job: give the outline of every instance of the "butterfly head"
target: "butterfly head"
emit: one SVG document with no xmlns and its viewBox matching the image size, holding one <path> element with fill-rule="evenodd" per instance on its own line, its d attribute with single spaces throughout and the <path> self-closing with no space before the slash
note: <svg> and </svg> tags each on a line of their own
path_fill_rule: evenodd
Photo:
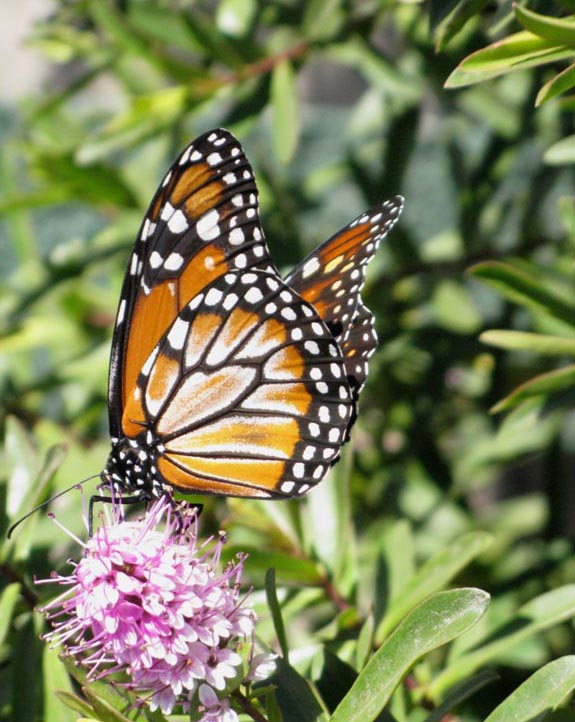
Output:
<svg viewBox="0 0 575 722">
<path fill-rule="evenodd" d="M 157 467 L 157 458 L 160 450 L 157 441 L 150 431 L 144 431 L 135 438 L 120 438 L 112 439 L 112 446 L 106 467 L 101 477 L 104 485 L 119 492 L 127 492 L 133 495 L 140 496 L 144 499 L 157 498 L 166 493 L 165 485 Z"/>
</svg>

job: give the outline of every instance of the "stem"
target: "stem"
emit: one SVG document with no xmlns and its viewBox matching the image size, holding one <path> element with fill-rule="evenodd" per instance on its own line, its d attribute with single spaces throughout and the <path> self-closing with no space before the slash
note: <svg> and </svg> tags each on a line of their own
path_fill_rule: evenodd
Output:
<svg viewBox="0 0 575 722">
<path fill-rule="evenodd" d="M 3 562 L 0 566 L 0 573 L 2 573 L 9 582 L 15 582 L 19 583 L 21 588 L 20 592 L 23 598 L 30 608 L 33 610 L 38 602 L 38 598 L 34 591 L 29 587 L 23 576 L 9 565 Z"/>
<path fill-rule="evenodd" d="M 272 71 L 274 67 L 284 60 L 293 60 L 298 58 L 305 54 L 309 48 L 308 42 L 301 42 L 287 49 L 266 57 L 253 63 L 246 65 L 238 71 L 229 73 L 222 75 L 218 78 L 218 82 L 222 84 L 228 84 L 233 83 L 250 78 L 266 74 Z"/>
<path fill-rule="evenodd" d="M 333 603 L 340 612 L 347 611 L 351 606 L 339 593 L 331 581 L 328 577 L 324 577 L 322 581 L 322 585 L 328 597 Z"/>
<path fill-rule="evenodd" d="M 237 688 L 231 695 L 234 700 L 240 705 L 244 712 L 250 716 L 255 722 L 268 722 L 267 718 L 260 713 L 259 711 L 243 693 Z"/>
</svg>

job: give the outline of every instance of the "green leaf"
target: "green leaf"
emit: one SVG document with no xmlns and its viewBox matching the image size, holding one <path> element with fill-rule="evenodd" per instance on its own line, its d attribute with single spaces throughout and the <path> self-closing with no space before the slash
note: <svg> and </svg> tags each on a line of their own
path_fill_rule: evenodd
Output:
<svg viewBox="0 0 575 722">
<path fill-rule="evenodd" d="M 411 579 L 403 591 L 393 603 L 379 625 L 376 635 L 376 642 L 380 643 L 407 613 L 417 605 L 422 600 L 443 587 L 491 544 L 492 538 L 488 533 L 478 531 L 467 534 L 456 540 L 429 559 Z"/>
<path fill-rule="evenodd" d="M 3 645 L 10 627 L 12 620 L 12 616 L 18 602 L 20 593 L 20 582 L 15 582 L 6 586 L 2 591 L 0 598 L 0 648 Z"/>
<path fill-rule="evenodd" d="M 554 42 L 543 39 L 527 31 L 523 31 L 509 36 L 467 56 L 450 75 L 444 84 L 446 88 L 457 88 L 491 79 L 515 70 L 534 67 L 572 57 L 573 51 L 569 48 L 562 46 L 558 47 Z"/>
<path fill-rule="evenodd" d="M 335 711 L 330 722 L 372 722 L 388 702 L 394 690 L 415 662 L 426 653 L 445 644 L 469 629 L 485 613 L 489 600 L 489 594 L 477 589 L 458 589 L 438 593 L 422 602 L 401 624 L 372 657 L 350 690 Z"/>
<path fill-rule="evenodd" d="M 479 336 L 480 340 L 484 343 L 508 350 L 515 350 L 531 352 L 544 355 L 575 355 L 575 338 L 571 339 L 564 337 L 518 331 L 496 330 L 491 330 L 483 333 Z"/>
<path fill-rule="evenodd" d="M 83 715 L 83 717 L 92 719 L 95 713 L 92 707 L 81 698 L 74 694 L 61 690 L 54 690 L 54 694 L 68 707 L 76 712 L 78 712 Z"/>
<path fill-rule="evenodd" d="M 180 85 L 162 89 L 155 92 L 134 97 L 128 110 L 124 113 L 118 115 L 107 125 L 99 136 L 92 136 L 90 140 L 79 147 L 75 155 L 76 164 L 87 165 L 133 145 L 137 142 L 157 133 L 180 117 L 184 111 L 189 97 L 189 91 L 187 87 Z M 88 170 L 91 175 L 96 171 L 92 165 Z"/>
<path fill-rule="evenodd" d="M 43 652 L 43 666 L 44 710 L 44 716 L 46 720 L 58 720 L 58 722 L 73 722 L 77 719 L 76 715 L 62 697 L 54 692 L 72 694 L 72 687 L 70 678 L 65 667 L 58 657 L 58 652 L 45 644 Z"/>
<path fill-rule="evenodd" d="M 552 661 L 534 673 L 488 716 L 485 722 L 537 722 L 544 719 L 552 709 L 556 708 L 561 702 L 575 687 L 575 655 L 561 657 Z"/>
<path fill-rule="evenodd" d="M 551 145 L 545 152 L 543 157 L 544 161 L 550 165 L 571 165 L 575 164 L 575 135 L 571 135 Z"/>
<path fill-rule="evenodd" d="M 484 687 L 499 679 L 499 675 L 494 670 L 485 670 L 453 687 L 440 705 L 437 706 L 425 720 L 424 722 L 443 722 L 445 718 L 450 711 Z"/>
<path fill-rule="evenodd" d="M 373 615 L 370 613 L 366 620 L 362 626 L 358 637 L 355 652 L 355 666 L 357 670 L 361 670 L 367 662 L 373 648 L 375 625 Z"/>
<path fill-rule="evenodd" d="M 502 655 L 519 643 L 539 633 L 543 630 L 575 616 L 575 585 L 567 585 L 538 596 L 521 607 L 510 622 L 495 632 L 491 641 L 487 641 L 481 646 L 450 661 L 449 665 L 434 679 L 428 689 L 431 699 L 440 699 L 446 690 L 472 674 L 478 669 Z"/>
<path fill-rule="evenodd" d="M 253 23 L 258 8 L 255 0 L 222 0 L 218 7 L 216 15 L 216 23 L 219 29 L 228 36 L 239 37 L 246 35 L 249 31 Z"/>
<path fill-rule="evenodd" d="M 39 469 L 36 451 L 27 432 L 23 425 L 17 418 L 10 416 L 6 422 L 5 451 L 5 459 L 6 473 L 8 477 L 8 495 L 6 503 L 8 517 L 12 518 L 21 511 L 26 500 L 32 496 L 34 483 Z"/>
<path fill-rule="evenodd" d="M 342 0 L 311 0 L 303 5 L 305 8 L 302 26 L 303 34 L 312 41 L 325 41 L 337 34 L 345 20 L 345 15 L 342 8 L 343 3 Z"/>
<path fill-rule="evenodd" d="M 575 305 L 569 303 L 543 287 L 539 280 L 507 263 L 495 261 L 491 261 L 478 264 L 470 268 L 468 272 L 475 277 L 484 281 L 495 288 L 510 300 L 537 311 L 541 311 L 575 328 Z"/>
<path fill-rule="evenodd" d="M 96 693 L 91 686 L 82 688 L 84 694 L 98 715 L 101 722 L 131 722 L 130 718 L 120 712 L 112 702 Z M 128 699 L 122 699 L 117 695 L 118 700 L 124 709 L 129 705 Z"/>
<path fill-rule="evenodd" d="M 240 547 L 232 546 L 226 548 L 225 559 L 231 558 L 238 552 L 246 552 L 249 556 L 249 566 L 251 572 L 265 572 L 272 567 L 281 583 L 297 583 L 298 585 L 317 586 L 321 584 L 324 577 L 318 564 L 310 559 L 298 558 L 285 552 L 269 551 L 248 546 L 244 544 Z"/>
<path fill-rule="evenodd" d="M 294 669 L 289 664 L 285 658 L 277 658 L 276 663 L 276 670 L 270 679 L 266 680 L 266 684 L 276 684 L 276 699 L 281 710 L 283 722 L 321 722 L 326 721 L 326 716 L 306 680 Z"/>
<path fill-rule="evenodd" d="M 557 96 L 570 90 L 575 86 L 575 64 L 572 64 L 556 75 L 543 86 L 539 91 L 536 98 L 535 105 L 540 106 L 545 102 Z"/>
<path fill-rule="evenodd" d="M 438 324 L 443 327 L 455 333 L 466 334 L 474 334 L 481 326 L 481 317 L 465 288 L 460 284 L 453 281 L 445 281 L 439 284 L 432 300 L 433 307 Z"/>
<path fill-rule="evenodd" d="M 272 141 L 275 154 L 281 163 L 286 164 L 292 160 L 298 143 L 300 128 L 299 105 L 296 84 L 296 80 L 291 63 L 287 60 L 283 60 L 274 66 L 271 82 L 272 126 Z"/>
<path fill-rule="evenodd" d="M 558 45 L 566 45 L 575 49 L 575 20 L 574 16 L 561 18 L 542 15 L 518 4 L 514 4 L 514 9 L 515 15 L 520 24 L 527 30 L 540 37 L 550 41 Z"/>
<path fill-rule="evenodd" d="M 436 35 L 435 48 L 436 52 L 440 52 L 444 50 L 451 39 L 463 28 L 467 21 L 478 14 L 489 2 L 489 0 L 455 0 L 447 4 L 446 10 L 441 7 L 441 12 L 434 11 L 434 3 L 430 3 L 430 25 L 433 31 L 439 22 L 441 22 L 435 34 Z M 450 11 L 453 6 L 453 11 L 449 13 L 448 17 L 443 20 L 445 13 Z"/>
<path fill-rule="evenodd" d="M 570 365 L 560 369 L 541 374 L 519 386 L 510 394 L 495 405 L 491 410 L 493 413 L 497 413 L 508 410 L 515 407 L 520 403 L 528 399 L 538 396 L 545 396 L 562 391 L 563 389 L 570 390 L 575 386 L 575 365 Z"/>
<path fill-rule="evenodd" d="M 265 589 L 267 602 L 271 613 L 275 631 L 279 643 L 283 658 L 287 660 L 289 657 L 289 649 L 285 632 L 280 606 L 277 597 L 275 582 L 275 569 L 267 569 L 265 580 Z"/>
</svg>

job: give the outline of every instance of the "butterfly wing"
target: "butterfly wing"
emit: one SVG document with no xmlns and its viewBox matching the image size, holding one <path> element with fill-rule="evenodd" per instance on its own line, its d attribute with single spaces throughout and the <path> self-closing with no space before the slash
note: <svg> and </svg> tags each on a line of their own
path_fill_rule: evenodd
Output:
<svg viewBox="0 0 575 722">
<path fill-rule="evenodd" d="M 121 421 L 127 398 L 135 387 L 141 369 L 152 350 L 189 301 L 216 278 L 231 270 L 260 269 L 274 271 L 258 216 L 258 197 L 253 171 L 238 141 L 228 131 L 216 130 L 199 137 L 182 152 L 168 172 L 154 197 L 143 222 L 128 264 L 117 315 L 112 347 L 109 382 L 110 429 L 112 438 L 119 438 L 123 432 Z"/>
<path fill-rule="evenodd" d="M 403 207 L 403 197 L 397 196 L 361 215 L 310 254 L 287 275 L 285 282 L 306 300 L 311 303 L 333 334 L 342 350 L 347 374 L 356 401 L 367 377 L 367 361 L 377 346 L 377 336 L 374 328 L 373 315 L 363 303 L 360 294 L 365 282 L 367 266 L 374 256 L 381 241 L 396 223 Z"/>
<path fill-rule="evenodd" d="M 159 491 L 167 485 L 189 492 L 256 497 L 287 497 L 302 494 L 322 479 L 331 465 L 337 459 L 354 406 L 339 347 L 311 304 L 287 287 L 279 276 L 257 270 L 224 274 L 185 305 L 144 364 L 135 387 L 126 402 L 122 426 L 128 433 L 131 462 L 126 464 L 126 452 L 114 447 L 108 467 L 111 479 L 130 481 L 131 475 L 141 479 L 143 467 L 150 473 L 145 485 Z"/>
</svg>

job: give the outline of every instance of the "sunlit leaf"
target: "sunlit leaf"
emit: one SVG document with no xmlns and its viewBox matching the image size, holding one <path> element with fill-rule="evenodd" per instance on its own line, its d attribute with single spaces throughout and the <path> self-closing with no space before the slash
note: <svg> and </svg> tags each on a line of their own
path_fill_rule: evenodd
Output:
<svg viewBox="0 0 575 722">
<path fill-rule="evenodd" d="M 486 664 L 492 661 L 520 642 L 575 615 L 575 585 L 565 585 L 532 599 L 521 607 L 506 626 L 501 629 L 482 645 L 451 660 L 449 665 L 434 679 L 428 690 L 432 698 L 439 698 L 446 690 L 467 677 Z"/>
<path fill-rule="evenodd" d="M 536 672 L 513 692 L 486 718 L 485 722 L 535 722 L 544 720 L 552 709 L 556 708 L 575 687 L 575 656 L 565 656 L 550 662 Z"/>
<path fill-rule="evenodd" d="M 442 588 L 475 558 L 487 548 L 492 540 L 489 534 L 482 532 L 473 532 L 459 538 L 430 558 L 410 580 L 404 589 L 388 609 L 377 630 L 376 639 L 380 643 L 406 614 L 425 598 Z"/>
<path fill-rule="evenodd" d="M 575 64 L 572 64 L 556 75 L 543 86 L 538 93 L 536 100 L 536 106 L 542 105 L 545 102 L 552 99 L 561 94 L 570 91 L 575 85 Z"/>
<path fill-rule="evenodd" d="M 572 339 L 564 337 L 509 330 L 491 330 L 485 332 L 480 335 L 480 340 L 484 343 L 509 350 L 517 350 L 552 356 L 561 355 L 575 355 L 575 338 Z"/>
<path fill-rule="evenodd" d="M 296 84 L 296 77 L 291 64 L 288 60 L 283 60 L 275 66 L 272 73 L 271 92 L 272 114 L 272 138 L 275 155 L 281 163 L 288 163 L 292 158 L 297 146 L 298 141 L 300 124 L 298 95 Z"/>
<path fill-rule="evenodd" d="M 573 165 L 575 162 L 575 135 L 571 135 L 566 137 L 555 143 L 547 149 L 543 156 L 546 163 L 559 166 L 564 165 Z"/>
<path fill-rule="evenodd" d="M 466 57 L 449 76 L 445 83 L 445 88 L 455 88 L 489 80 L 514 70 L 531 68 L 572 57 L 573 51 L 569 48 L 562 46 L 557 46 L 555 42 L 543 39 L 527 31 L 523 31 L 504 38 L 483 49 L 477 51 Z"/>
<path fill-rule="evenodd" d="M 516 268 L 510 264 L 496 261 L 491 261 L 478 264 L 469 269 L 470 274 L 490 284 L 509 299 L 535 310 L 544 312 L 570 326 L 575 328 L 575 304 L 571 304 L 543 286 L 539 280 L 523 271 Z"/>
<path fill-rule="evenodd" d="M 372 722 L 387 703 L 394 690 L 411 666 L 426 653 L 445 644 L 461 634 L 474 624 L 485 612 L 490 596 L 478 589 L 458 589 L 438 593 L 421 603 L 401 624 L 377 651 L 367 664 L 352 687 L 333 714 L 330 722 Z"/>
<path fill-rule="evenodd" d="M 514 12 L 517 19 L 525 29 L 558 45 L 566 45 L 571 46 L 575 51 L 575 16 L 559 18 L 548 15 L 543 15 L 535 12 L 526 7 L 516 4 L 514 7 Z"/>
</svg>

